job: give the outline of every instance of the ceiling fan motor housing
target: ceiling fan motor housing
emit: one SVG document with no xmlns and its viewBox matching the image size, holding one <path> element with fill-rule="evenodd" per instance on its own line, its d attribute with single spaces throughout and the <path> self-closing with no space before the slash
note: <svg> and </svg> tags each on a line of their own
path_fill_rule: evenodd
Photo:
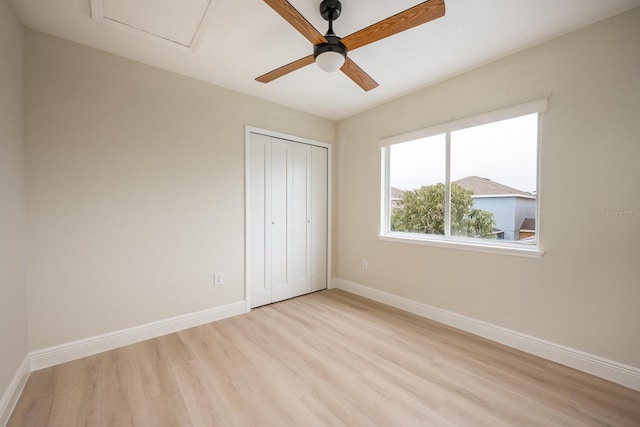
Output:
<svg viewBox="0 0 640 427">
<path fill-rule="evenodd" d="M 314 59 L 318 57 L 321 54 L 327 52 L 337 52 L 346 57 L 347 53 L 347 49 L 340 41 L 340 37 L 328 35 L 324 37 L 327 39 L 327 43 L 321 43 L 314 46 Z"/>
</svg>

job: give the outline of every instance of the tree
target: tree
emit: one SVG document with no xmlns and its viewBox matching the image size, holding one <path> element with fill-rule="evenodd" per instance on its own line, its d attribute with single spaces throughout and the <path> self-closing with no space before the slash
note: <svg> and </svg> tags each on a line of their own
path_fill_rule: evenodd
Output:
<svg viewBox="0 0 640 427">
<path fill-rule="evenodd" d="M 444 216 L 445 186 L 441 182 L 414 190 L 404 192 L 398 207 L 394 208 L 391 217 L 391 231 L 398 231 L 431 234 L 444 234 Z M 493 213 L 473 208 L 472 193 L 455 183 L 451 183 L 451 234 L 474 237 L 493 238 L 492 228 L 496 225 Z"/>
<path fill-rule="evenodd" d="M 493 227 L 496 225 L 493 213 L 491 212 L 473 208 L 471 208 L 464 223 L 466 235 L 471 237 L 494 238 Z"/>
</svg>

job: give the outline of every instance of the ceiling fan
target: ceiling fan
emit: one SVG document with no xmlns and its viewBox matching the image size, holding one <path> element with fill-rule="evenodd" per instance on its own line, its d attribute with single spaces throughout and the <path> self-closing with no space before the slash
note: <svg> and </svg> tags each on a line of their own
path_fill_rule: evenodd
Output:
<svg viewBox="0 0 640 427">
<path fill-rule="evenodd" d="M 408 9 L 349 35 L 343 38 L 338 37 L 333 30 L 333 21 L 340 16 L 342 8 L 340 0 L 323 0 L 320 5 L 320 14 L 329 24 L 327 33 L 323 36 L 286 0 L 263 0 L 314 45 L 314 54 L 299 59 L 256 78 L 258 82 L 267 83 L 314 62 L 323 70 L 329 72 L 334 72 L 339 69 L 364 90 L 368 91 L 377 87 L 378 83 L 365 72 L 352 60 L 346 54 L 358 48 L 441 17 L 445 15 L 445 7 L 444 0 L 429 0 Z"/>
</svg>

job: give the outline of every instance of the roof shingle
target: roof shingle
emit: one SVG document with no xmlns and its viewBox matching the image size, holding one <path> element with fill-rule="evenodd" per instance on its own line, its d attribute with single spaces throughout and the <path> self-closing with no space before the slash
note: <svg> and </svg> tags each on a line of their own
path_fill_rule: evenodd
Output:
<svg viewBox="0 0 640 427">
<path fill-rule="evenodd" d="M 535 219 L 536 218 L 525 218 L 520 228 L 520 231 L 534 231 L 536 230 Z"/>
<path fill-rule="evenodd" d="M 453 182 L 463 187 L 466 191 L 471 191 L 473 195 L 480 196 L 484 196 L 489 195 L 493 196 L 500 195 L 519 195 L 533 197 L 531 193 L 526 192 L 489 180 L 489 179 L 477 176 L 469 176 L 455 181 Z"/>
</svg>

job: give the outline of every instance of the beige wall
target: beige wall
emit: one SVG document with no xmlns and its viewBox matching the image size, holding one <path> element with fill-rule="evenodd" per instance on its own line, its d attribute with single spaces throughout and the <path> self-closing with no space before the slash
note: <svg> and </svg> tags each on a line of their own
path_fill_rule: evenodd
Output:
<svg viewBox="0 0 640 427">
<path fill-rule="evenodd" d="M 30 349 L 36 349 L 244 300 L 244 125 L 251 125 L 330 143 L 335 139 L 335 123 L 95 50 L 28 30 L 25 34 L 26 94 L 26 158 L 29 234 L 29 265 Z M 225 285 L 213 287 L 213 272 L 224 272 Z"/>
<path fill-rule="evenodd" d="M 640 8 L 502 59 L 338 123 L 339 187 L 337 260 L 334 276 L 581 350 L 640 368 L 640 217 L 607 218 L 602 212 L 626 209 L 640 211 Z M 540 238 L 547 255 L 539 260 L 379 241 L 380 154 L 377 144 L 379 139 L 459 118 L 514 105 L 546 96 L 552 92 L 549 109 L 543 118 L 540 199 L 541 207 Z M 361 270 L 360 259 L 368 258 L 368 270 Z"/>
<path fill-rule="evenodd" d="M 27 317 L 25 255 L 25 199 L 23 161 L 23 59 L 22 53 L 23 31 L 8 0 L 0 0 L 0 399 L 16 373 L 19 365 L 27 353 Z"/>
</svg>

